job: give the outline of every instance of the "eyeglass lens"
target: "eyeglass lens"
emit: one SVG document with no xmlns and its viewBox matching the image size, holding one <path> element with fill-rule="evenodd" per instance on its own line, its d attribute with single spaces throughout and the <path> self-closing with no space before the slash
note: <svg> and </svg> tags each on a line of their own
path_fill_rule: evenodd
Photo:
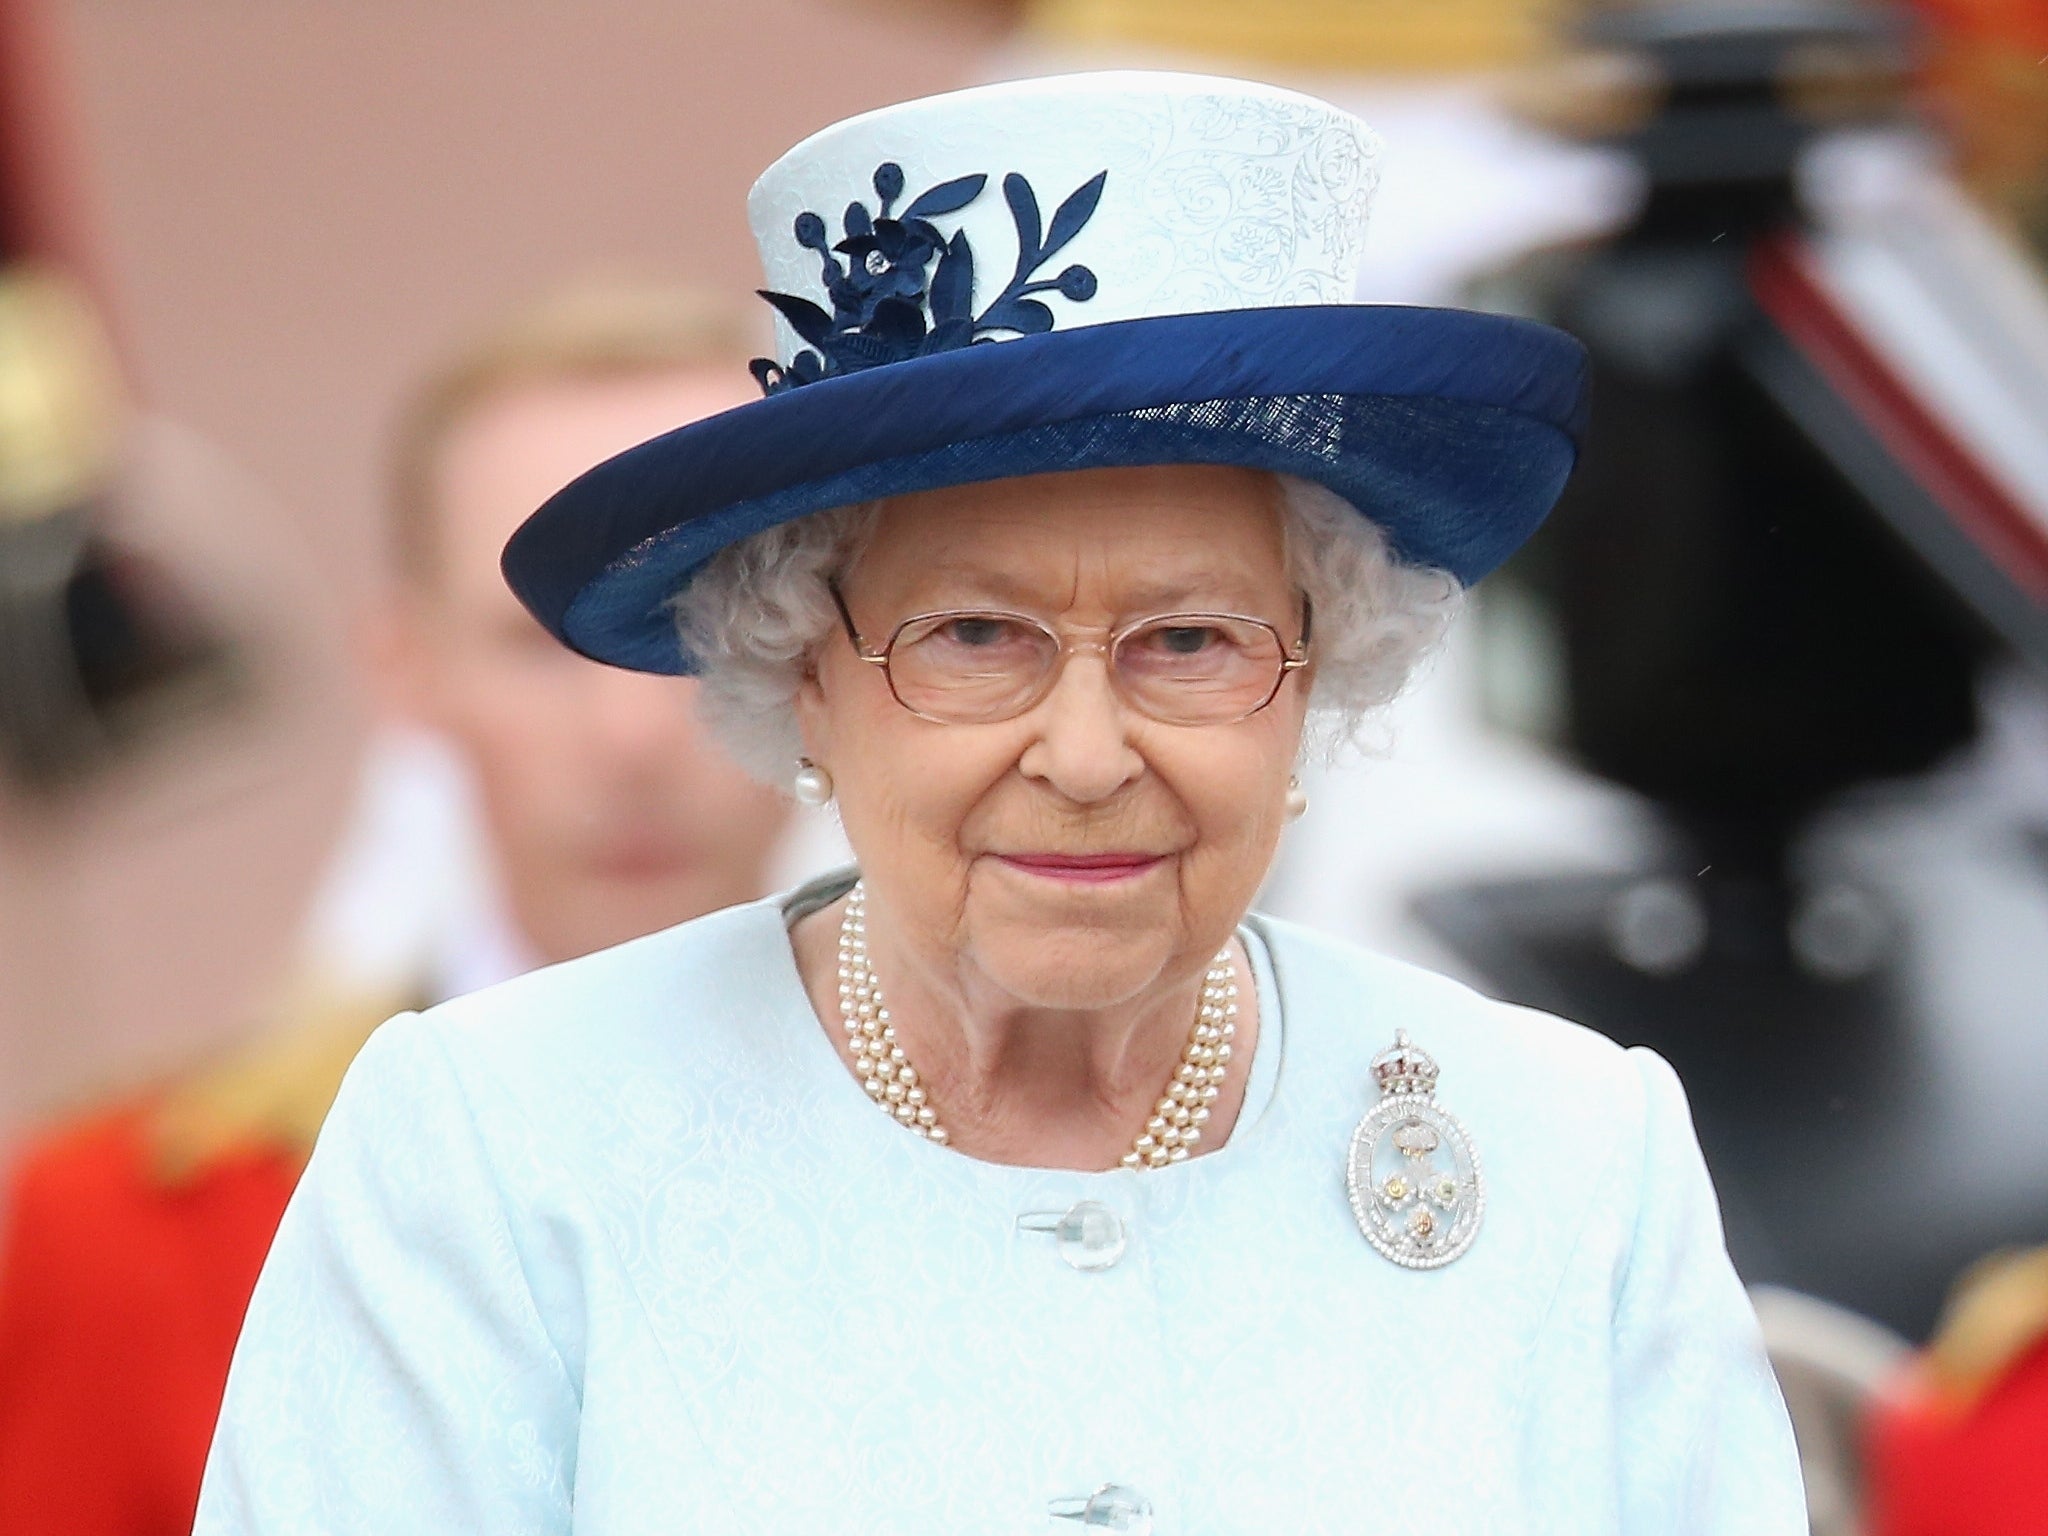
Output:
<svg viewBox="0 0 2048 1536">
<path fill-rule="evenodd" d="M 1259 710 L 1276 692 L 1287 656 L 1277 632 L 1259 621 L 1219 615 L 1179 614 L 1156 617 L 1117 635 L 1109 660 L 1116 688 L 1130 706 L 1165 724 L 1225 724 Z M 1059 666 L 1062 645 L 1051 631 L 1024 616 L 990 612 L 939 614 L 910 621 L 896 632 L 887 653 L 892 686 L 902 704 L 930 718 L 958 723 L 988 723 L 1023 713 L 1045 695 Z"/>
</svg>

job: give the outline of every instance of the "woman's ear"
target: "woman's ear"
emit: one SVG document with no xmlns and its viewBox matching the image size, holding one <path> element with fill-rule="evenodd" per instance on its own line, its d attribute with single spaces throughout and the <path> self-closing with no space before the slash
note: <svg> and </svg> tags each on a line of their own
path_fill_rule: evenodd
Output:
<svg viewBox="0 0 2048 1536">
<path fill-rule="evenodd" d="M 804 755 L 822 766 L 830 761 L 830 713 L 815 657 L 807 661 L 793 702 L 804 747 Z"/>
</svg>

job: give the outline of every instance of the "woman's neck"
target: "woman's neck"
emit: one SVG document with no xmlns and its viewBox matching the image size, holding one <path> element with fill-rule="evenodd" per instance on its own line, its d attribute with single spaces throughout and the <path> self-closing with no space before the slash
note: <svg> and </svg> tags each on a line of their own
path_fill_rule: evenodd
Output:
<svg viewBox="0 0 2048 1536">
<path fill-rule="evenodd" d="M 1023 1004 L 972 972 L 923 966 L 891 949 L 884 936 L 870 933 L 872 960 L 902 1047 L 915 1067 L 955 1149 L 986 1162 L 1095 1170 L 1115 1167 L 1131 1149 L 1179 1064 L 1195 1020 L 1207 965 L 1164 981 L 1127 1002 L 1100 1009 L 1050 1009 Z M 850 1073 L 853 1055 L 840 1022 L 838 944 L 843 900 L 798 921 L 792 935 L 799 968 L 817 1015 Z M 1229 948 L 1240 979 L 1235 1049 L 1196 1156 L 1225 1142 L 1241 1109 L 1260 1022 L 1247 957 L 1234 937 Z"/>
</svg>

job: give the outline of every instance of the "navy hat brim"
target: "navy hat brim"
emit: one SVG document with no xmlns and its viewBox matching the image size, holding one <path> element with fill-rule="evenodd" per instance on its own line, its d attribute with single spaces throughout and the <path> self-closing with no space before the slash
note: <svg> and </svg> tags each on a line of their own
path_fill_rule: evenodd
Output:
<svg viewBox="0 0 2048 1536">
<path fill-rule="evenodd" d="M 796 387 L 658 436 L 599 465 L 560 491 L 518 529 L 504 551 L 503 571 L 514 592 L 548 631 L 585 656 L 635 670 L 670 674 L 694 671 L 677 638 L 668 604 L 715 552 L 764 529 L 823 509 L 938 487 L 1083 468 L 1182 463 L 1231 464 L 1291 474 L 1324 484 L 1384 529 L 1398 557 L 1476 582 L 1525 540 L 1554 504 L 1575 462 L 1586 406 L 1586 353 L 1573 337 L 1530 321 L 1460 310 L 1350 305 L 1211 312 L 1106 323 L 950 351 Z"/>
</svg>

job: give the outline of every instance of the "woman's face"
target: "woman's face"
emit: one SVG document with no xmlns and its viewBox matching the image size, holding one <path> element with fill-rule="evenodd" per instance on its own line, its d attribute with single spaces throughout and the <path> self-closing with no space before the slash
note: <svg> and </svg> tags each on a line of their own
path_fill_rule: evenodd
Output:
<svg viewBox="0 0 2048 1536">
<path fill-rule="evenodd" d="M 820 649 L 798 705 L 809 754 L 834 775 L 845 831 L 860 861 L 889 947 L 905 946 L 927 965 L 967 973 L 1037 1007 L 1106 1008 L 1200 969 L 1227 939 L 1267 871 L 1283 824 L 1286 789 L 1303 727 L 1308 674 L 1291 674 L 1267 708 L 1228 725 L 1178 726 L 1158 723 L 1121 702 L 1101 650 L 1068 652 L 1049 694 L 1022 716 L 989 724 L 934 724 L 898 704 L 881 669 L 860 660 L 839 632 Z M 1300 639 L 1301 598 L 1287 577 L 1276 485 L 1264 474 L 1211 465 L 1076 471 L 903 496 L 885 504 L 870 546 L 840 586 L 864 641 L 879 649 L 905 618 L 949 609 L 996 609 L 1031 615 L 1067 639 L 1098 643 L 1129 622 L 1168 612 L 1228 613 L 1267 620 L 1291 650 Z M 1077 868 L 1080 856 L 1110 856 L 1107 867 Z"/>
</svg>

